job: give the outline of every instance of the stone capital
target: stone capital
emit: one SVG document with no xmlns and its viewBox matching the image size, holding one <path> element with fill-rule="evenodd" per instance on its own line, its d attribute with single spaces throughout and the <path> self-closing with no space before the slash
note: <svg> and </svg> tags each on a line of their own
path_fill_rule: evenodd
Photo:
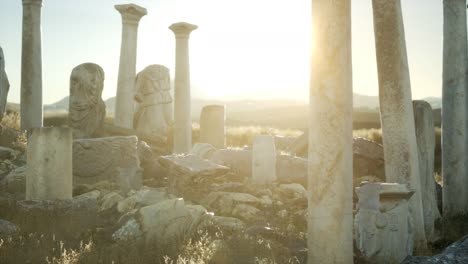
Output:
<svg viewBox="0 0 468 264">
<path fill-rule="evenodd" d="M 141 18 L 147 14 L 147 10 L 144 8 L 140 6 L 133 4 L 124 4 L 122 5 L 115 5 L 115 9 L 119 11 L 119 12 L 122 16 L 122 20 L 123 24 L 129 24 L 138 25 L 139 22 Z"/>
<path fill-rule="evenodd" d="M 27 6 L 30 5 L 42 7 L 42 0 L 22 0 L 23 6 Z"/>
<path fill-rule="evenodd" d="M 169 29 L 172 30 L 177 38 L 182 38 L 186 37 L 188 38 L 191 32 L 199 27 L 197 26 L 189 23 L 183 22 L 177 22 L 179 23 L 175 23 L 170 26 Z"/>
</svg>

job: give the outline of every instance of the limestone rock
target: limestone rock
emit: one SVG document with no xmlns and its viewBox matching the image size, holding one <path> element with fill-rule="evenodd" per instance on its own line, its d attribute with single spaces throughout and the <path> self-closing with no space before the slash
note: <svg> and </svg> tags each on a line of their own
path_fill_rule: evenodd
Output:
<svg viewBox="0 0 468 264">
<path fill-rule="evenodd" d="M 159 203 L 168 199 L 169 198 L 166 192 L 162 190 L 146 187 L 145 187 L 140 190 L 136 192 L 132 195 L 123 200 L 119 201 L 117 206 L 117 210 L 122 213 L 127 212 L 135 208 L 139 208 L 141 207 Z"/>
<path fill-rule="evenodd" d="M 10 159 L 14 157 L 15 155 L 15 151 L 13 149 L 5 147 L 1 147 L 0 145 L 0 159 Z"/>
<path fill-rule="evenodd" d="M 19 228 L 14 224 L 8 221 L 1 219 L 0 220 L 0 237 L 3 236 L 11 235 L 15 234 L 19 232 Z"/>
<path fill-rule="evenodd" d="M 99 65 L 92 63 L 84 63 L 75 67 L 72 71 L 70 79 L 69 115 L 69 123 L 73 130 L 73 134 L 74 138 L 87 138 L 96 136 L 102 127 L 106 113 L 105 109 L 106 107 L 104 102 L 102 99 L 102 93 L 104 85 L 104 71 Z"/>
<path fill-rule="evenodd" d="M 104 180 L 115 182 L 121 168 L 140 168 L 140 163 L 138 155 L 138 147 L 137 149 L 138 140 L 136 136 L 130 136 L 126 137 L 111 137 L 91 139 L 78 139 L 73 142 L 73 169 L 74 183 L 79 183 L 92 184 Z"/>
<path fill-rule="evenodd" d="M 219 228 L 225 234 L 227 233 L 225 232 L 234 233 L 239 232 L 243 230 L 246 226 L 244 222 L 238 219 L 233 217 L 217 216 L 212 216 L 209 221 L 204 222 L 202 227 L 200 228 L 213 228 L 211 227 Z"/>
<path fill-rule="evenodd" d="M 1 47 L 0 48 L 0 121 L 2 120 L 4 112 L 5 112 L 6 108 L 8 92 L 9 92 L 10 84 L 7 76 L 5 70 L 5 59 L 3 51 Z"/>
<path fill-rule="evenodd" d="M 19 167 L 9 173 L 5 178 L 0 181 L 0 190 L 3 192 L 7 192 L 12 194 L 16 194 L 24 199 L 25 195 L 26 185 L 26 168 L 24 165 L 23 167 Z"/>
<path fill-rule="evenodd" d="M 247 221 L 252 221 L 257 220 L 261 213 L 257 207 L 268 205 L 264 201 L 250 194 L 246 193 L 218 192 L 212 192 L 202 201 L 202 205 L 220 215 L 225 216 L 232 216 Z"/>
<path fill-rule="evenodd" d="M 291 199 L 306 198 L 307 193 L 306 189 L 300 184 L 294 183 L 292 184 L 283 184 L 279 185 L 279 190 L 285 194 L 287 196 L 293 198 Z"/>
<path fill-rule="evenodd" d="M 169 183 L 170 192 L 179 195 L 183 195 L 184 198 L 193 201 L 198 201 L 210 191 L 210 187 L 212 183 L 219 182 L 219 178 L 224 176 L 229 170 L 228 168 L 210 161 L 201 159 L 193 155 L 188 154 L 186 155 L 178 155 L 164 156 L 160 157 L 159 161 L 162 167 L 166 169 Z"/>
<path fill-rule="evenodd" d="M 139 210 L 139 218 L 141 222 L 141 228 L 146 237 L 146 241 L 153 241 L 159 244 L 163 242 L 168 244 L 175 239 L 184 237 L 189 235 L 196 230 L 199 224 L 206 220 L 209 216 L 206 211 L 202 206 L 193 206 L 185 205 L 184 199 L 171 199 L 160 203 L 144 207 Z"/>
<path fill-rule="evenodd" d="M 447 247 L 443 252 L 434 256 L 427 257 L 421 256 L 410 256 L 405 259 L 401 264 L 425 264 L 438 263 L 442 264 L 449 263 L 468 263 L 468 236 L 465 237 Z"/>
<path fill-rule="evenodd" d="M 100 202 L 100 211 L 104 211 L 109 209 L 113 207 L 118 204 L 118 203 L 124 199 L 121 195 L 115 192 L 110 192 L 104 196 Z"/>
<path fill-rule="evenodd" d="M 225 105 L 208 105 L 203 107 L 200 116 L 200 142 L 204 143 L 208 143 L 219 149 L 224 149 L 226 144 L 226 137 L 225 118 L 226 120 L 225 111 Z"/>
<path fill-rule="evenodd" d="M 135 218 L 131 218 L 122 226 L 116 231 L 112 234 L 112 239 L 115 241 L 133 241 L 139 239 L 143 234 L 141 230 L 141 226 Z"/>
</svg>

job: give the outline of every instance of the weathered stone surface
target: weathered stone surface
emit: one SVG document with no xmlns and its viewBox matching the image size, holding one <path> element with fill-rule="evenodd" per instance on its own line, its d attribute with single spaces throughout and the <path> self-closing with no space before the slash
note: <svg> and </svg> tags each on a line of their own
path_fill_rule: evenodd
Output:
<svg viewBox="0 0 468 264">
<path fill-rule="evenodd" d="M 73 134 L 74 138 L 87 138 L 97 136 L 98 132 L 102 129 L 106 113 L 104 101 L 102 99 L 102 93 L 104 86 L 104 71 L 99 65 L 92 63 L 86 63 L 76 66 L 72 71 L 70 81 L 69 113 L 69 124 L 73 129 Z"/>
<path fill-rule="evenodd" d="M 7 75 L 5 71 L 5 59 L 3 51 L 1 47 L 0 48 L 0 121 L 2 120 L 4 112 L 5 112 L 6 108 L 8 92 L 9 92 L 10 84 Z"/>
<path fill-rule="evenodd" d="M 367 139 L 363 138 L 354 138 L 353 141 L 353 152 L 355 155 L 359 155 L 368 158 L 378 160 L 384 160 L 384 153 L 382 145 L 376 143 Z"/>
<path fill-rule="evenodd" d="M 138 27 L 140 19 L 147 14 L 147 10 L 144 8 L 134 4 L 126 4 L 122 5 L 115 5 L 115 9 L 122 15 L 122 35 L 119 67 L 117 88 L 115 110 L 114 125 L 127 128 L 133 128 L 134 102 L 134 90 L 136 70 L 137 44 Z"/>
<path fill-rule="evenodd" d="M 191 154 L 198 157 L 202 159 L 210 159 L 217 150 L 214 146 L 208 143 L 198 143 L 194 145 L 190 152 L 190 154 Z"/>
<path fill-rule="evenodd" d="M 438 230 L 436 230 L 436 222 L 441 220 L 441 215 L 438 208 L 437 203 L 436 184 L 434 176 L 434 166 L 435 142 L 436 142 L 432 108 L 429 103 L 424 101 L 413 101 L 416 135 L 418 147 L 419 164 L 421 181 L 421 189 L 426 237 L 430 241 L 434 241 L 439 238 Z"/>
<path fill-rule="evenodd" d="M 15 234 L 19 232 L 19 228 L 14 224 L 8 221 L 1 219 L 0 220 L 0 236 L 6 236 Z"/>
<path fill-rule="evenodd" d="M 352 198 L 353 194 L 352 185 L 352 74 L 351 43 L 351 0 L 338 1 L 318 0 L 312 0 L 312 23 L 314 27 L 314 47 L 311 51 L 310 112 L 309 116 L 308 187 L 309 196 L 308 205 L 308 263 L 353 263 L 353 255 Z"/>
<path fill-rule="evenodd" d="M 136 93 L 134 98 L 137 104 L 137 108 L 134 116 L 133 123 L 134 128 L 142 133 L 159 135 L 167 138 L 168 129 L 172 122 L 172 98 L 170 94 L 170 79 L 169 70 L 167 67 L 160 65 L 149 65 L 136 76 L 135 89 Z"/>
<path fill-rule="evenodd" d="M 176 58 L 175 69 L 174 92 L 174 119 L 173 152 L 177 154 L 188 153 L 192 147 L 192 133 L 191 110 L 190 74 L 189 59 L 189 46 L 188 42 L 190 34 L 193 30 L 197 29 L 198 26 L 183 22 L 170 25 L 169 29 L 174 32 L 176 40 Z"/>
<path fill-rule="evenodd" d="M 31 200 L 64 199 L 72 199 L 72 129 L 64 127 L 51 127 L 49 128 L 32 128 L 28 139 L 27 154 L 26 191 L 26 199 Z"/>
<path fill-rule="evenodd" d="M 152 241 L 158 244 L 163 243 L 170 245 L 174 239 L 189 236 L 192 232 L 196 231 L 199 224 L 207 220 L 210 216 L 202 206 L 186 205 L 183 199 L 172 199 L 160 203 L 144 207 L 139 210 L 139 216 L 141 223 L 141 229 L 145 235 L 147 241 Z"/>
<path fill-rule="evenodd" d="M 95 191 L 72 198 L 68 200 L 52 200 L 18 201 L 16 205 L 16 213 L 12 221 L 20 226 L 21 230 L 27 233 L 34 233 L 39 230 L 45 234 L 56 234 L 57 239 L 77 239 L 81 234 L 89 229 L 96 227 L 99 223 L 98 212 L 98 198 L 100 195 L 100 191 Z"/>
<path fill-rule="evenodd" d="M 265 205 L 265 202 L 258 198 L 250 194 L 246 193 L 218 192 L 211 192 L 201 203 L 202 205 L 220 215 L 225 216 L 232 216 L 247 221 L 255 221 L 260 217 L 261 213 L 257 206 Z"/>
<path fill-rule="evenodd" d="M 27 168 L 25 166 L 23 167 L 19 167 L 9 173 L 5 178 L 0 181 L 0 191 L 3 192 L 7 192 L 12 194 L 16 194 L 17 198 L 23 199 L 25 198 L 26 184 L 26 172 Z"/>
<path fill-rule="evenodd" d="M 252 182 L 259 184 L 268 184 L 273 182 L 277 180 L 276 171 L 276 149 L 274 143 L 274 138 L 269 135 L 257 135 L 254 139 L 252 151 Z"/>
<path fill-rule="evenodd" d="M 226 144 L 225 125 L 225 105 L 209 105 L 202 108 L 200 116 L 200 142 L 204 143 L 208 143 L 215 147 L 220 149 L 224 149 Z"/>
<path fill-rule="evenodd" d="M 413 233 L 412 220 L 407 200 L 414 194 L 408 189 L 406 185 L 398 184 L 376 183 L 372 183 L 356 188 L 356 192 L 359 198 L 358 209 L 355 219 L 355 231 L 357 246 L 364 258 L 373 263 L 399 263 L 404 260 L 407 256 L 412 254 L 413 246 Z"/>
<path fill-rule="evenodd" d="M 127 212 L 134 209 L 134 208 L 138 208 L 158 203 L 169 199 L 168 194 L 164 191 L 160 189 L 151 188 L 147 187 L 144 187 L 140 190 L 139 190 L 130 196 L 121 201 L 119 201 L 117 206 L 117 210 L 122 213 Z"/>
<path fill-rule="evenodd" d="M 223 149 L 215 152 L 211 156 L 210 160 L 217 164 L 219 164 L 228 167 L 236 174 L 242 177 L 250 178 L 252 174 L 252 154 L 251 150 L 237 149 Z"/>
<path fill-rule="evenodd" d="M 433 256 L 428 257 L 420 256 L 414 257 L 410 256 L 401 263 L 404 264 L 427 264 L 436 263 L 441 264 L 458 263 L 462 264 L 463 263 L 468 263 L 468 236 L 465 237 L 458 241 L 452 244 L 448 247 L 440 254 Z"/>
<path fill-rule="evenodd" d="M 0 159 L 10 159 L 14 157 L 15 153 L 15 151 L 13 149 L 5 147 L 1 147 L 0 145 Z M 1 117 L 0 119 L 1 121 Z"/>
<path fill-rule="evenodd" d="M 134 218 L 130 218 L 127 222 L 116 231 L 112 234 L 112 239 L 115 241 L 125 241 L 125 242 L 137 240 L 137 239 L 141 238 L 143 234 L 141 230 L 141 227 L 138 221 Z"/>
<path fill-rule="evenodd" d="M 212 216 L 209 221 L 204 221 L 200 227 L 202 229 L 207 228 L 205 229 L 215 228 L 219 228 L 223 233 L 223 234 L 240 232 L 245 229 L 246 226 L 244 222 L 238 219 L 233 217 L 217 216 Z"/>
<path fill-rule="evenodd" d="M 392 182 L 404 184 L 408 184 L 411 189 L 415 191 L 415 195 L 409 200 L 414 224 L 415 252 L 424 251 L 426 247 L 426 241 L 421 190 L 421 183 L 419 171 L 419 163 L 415 129 L 414 115 L 411 94 L 411 86 L 405 39 L 403 19 L 400 0 L 373 0 L 373 13 L 379 84 L 379 95 L 385 162 L 385 170 L 386 182 Z"/>
<path fill-rule="evenodd" d="M 285 183 L 293 182 L 303 184 L 305 187 L 307 183 L 307 168 L 308 164 L 306 159 L 299 157 L 290 155 L 282 154 L 278 154 L 276 158 L 276 167 L 277 181 Z"/>
<path fill-rule="evenodd" d="M 137 146 L 138 140 L 136 136 L 130 136 L 128 137 L 111 137 L 91 139 L 78 139 L 73 142 L 73 169 L 74 183 L 83 183 L 90 184 L 105 180 L 116 182 L 120 169 L 128 169 L 132 168 L 139 169 L 140 165 Z"/>
<path fill-rule="evenodd" d="M 99 210 L 102 211 L 104 211 L 110 209 L 115 206 L 121 201 L 125 198 L 121 196 L 121 195 L 115 192 L 111 192 L 105 195 L 104 195 L 100 202 L 100 206 Z"/>
<path fill-rule="evenodd" d="M 140 189 L 143 185 L 143 178 L 142 169 L 138 167 L 128 167 L 126 168 L 118 168 L 118 174 L 116 180 L 116 181 L 120 188 L 124 193 L 126 193 L 131 190 L 136 190 Z"/>
<path fill-rule="evenodd" d="M 284 194 L 290 198 L 293 199 L 306 198 L 307 193 L 306 189 L 300 184 L 294 183 L 292 184 L 283 184 L 279 185 L 279 190 Z"/>
<path fill-rule="evenodd" d="M 178 155 L 164 156 L 160 157 L 159 161 L 162 167 L 166 169 L 169 183 L 169 191 L 178 195 L 183 195 L 184 198 L 193 201 L 198 201 L 210 191 L 211 184 L 220 181 L 220 177 L 224 176 L 229 170 L 229 168 L 214 163 L 208 160 L 204 160 L 190 154 L 186 155 Z"/>
<path fill-rule="evenodd" d="M 33 128 L 38 128 L 43 126 L 42 84 L 42 59 L 41 36 L 41 16 L 42 0 L 24 0 L 23 3 L 22 47 L 21 60 L 21 96 L 20 100 L 21 110 L 21 130 L 24 131 Z"/>
<path fill-rule="evenodd" d="M 468 54 L 467 25 L 466 2 L 461 0 L 455 0 L 453 1 L 443 1 L 443 73 L 442 102 L 442 163 L 443 193 L 443 211 L 444 217 L 451 217 L 468 214 L 468 160 L 467 155 L 468 133 L 467 128 L 468 124 L 467 119 L 468 115 L 467 100 L 467 79 L 466 74 L 468 70 Z"/>
</svg>

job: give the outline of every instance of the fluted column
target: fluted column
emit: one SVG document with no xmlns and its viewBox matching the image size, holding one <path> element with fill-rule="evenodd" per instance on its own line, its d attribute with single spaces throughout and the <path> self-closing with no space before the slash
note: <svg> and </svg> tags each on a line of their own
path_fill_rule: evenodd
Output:
<svg viewBox="0 0 468 264">
<path fill-rule="evenodd" d="M 444 217 L 451 217 L 468 213 L 468 178 L 465 158 L 467 154 L 466 149 L 466 124 L 466 92 L 467 50 L 466 0 L 443 0 L 444 9 L 443 44 L 443 71 L 442 104 L 442 165 L 443 187 L 443 211 Z"/>
<path fill-rule="evenodd" d="M 124 5 L 117 5 L 114 7 L 118 10 L 122 17 L 122 36 L 120 58 L 116 99 L 114 123 L 117 126 L 128 128 L 133 128 L 134 102 L 134 86 L 136 74 L 137 39 L 139 22 L 142 17 L 147 14 L 146 9 L 134 4 L 126 4 Z"/>
<path fill-rule="evenodd" d="M 311 67 L 310 98 L 308 192 L 309 199 L 308 206 L 308 263 L 353 263 L 353 227 L 352 204 L 353 200 L 352 171 L 352 67 L 351 44 L 351 0 L 312 0 L 312 22 L 314 34 L 313 39 L 315 45 L 312 50 Z"/>
<path fill-rule="evenodd" d="M 174 126 L 173 139 L 174 143 L 173 150 L 174 153 L 187 153 L 191 150 L 192 144 L 191 108 L 190 74 L 189 59 L 189 37 L 191 32 L 197 28 L 198 26 L 183 22 L 172 24 L 172 25 L 168 28 L 174 32 L 176 39 L 176 56 L 174 90 Z"/>
<path fill-rule="evenodd" d="M 400 0 L 373 0 L 374 25 L 379 85 L 380 110 L 382 126 L 385 163 L 386 182 L 393 182 L 408 185 L 415 193 L 409 202 L 414 223 L 414 239 L 416 250 L 424 250 L 426 246 L 426 240 L 424 224 L 419 164 L 411 90 L 410 78 L 401 5 Z"/>
<path fill-rule="evenodd" d="M 42 0 L 23 0 L 23 17 L 22 40 L 22 53 L 21 76 L 21 96 L 20 100 L 21 106 L 21 130 L 27 130 L 34 128 L 42 127 L 43 121 L 42 94 L 42 66 L 41 43 L 41 16 Z"/>
</svg>

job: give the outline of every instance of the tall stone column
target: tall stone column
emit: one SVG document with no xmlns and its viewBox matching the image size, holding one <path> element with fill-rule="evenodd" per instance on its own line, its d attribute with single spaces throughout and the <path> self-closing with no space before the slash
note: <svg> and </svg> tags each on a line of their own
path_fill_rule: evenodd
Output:
<svg viewBox="0 0 468 264">
<path fill-rule="evenodd" d="M 421 191 L 423 207 L 424 222 L 427 240 L 431 241 L 435 241 L 437 237 L 435 226 L 436 221 L 442 217 L 437 206 L 437 200 L 436 185 L 434 175 L 435 137 L 435 131 L 432 108 L 428 102 L 419 100 L 415 100 L 413 103 L 415 123 L 416 134 L 419 158 L 419 165 L 421 181 Z"/>
<path fill-rule="evenodd" d="M 257 135 L 254 139 L 252 149 L 252 179 L 253 183 L 260 184 L 268 184 L 272 183 L 277 180 L 276 171 L 276 149 L 274 139 L 274 137 L 270 135 Z"/>
<path fill-rule="evenodd" d="M 35 128 L 31 129 L 31 133 L 28 140 L 27 151 L 27 162 L 28 166 L 26 176 L 26 200 L 33 200 L 68 199 L 72 199 L 72 147 L 73 141 L 71 128 L 59 127 L 44 127 L 42 128 Z"/>
<path fill-rule="evenodd" d="M 225 105 L 209 105 L 204 107 L 203 108 L 200 117 L 200 143 L 208 143 L 215 147 L 219 149 L 224 149 L 226 144 L 225 123 Z"/>
<path fill-rule="evenodd" d="M 409 185 L 415 193 L 409 201 L 414 222 L 414 240 L 417 251 L 426 249 L 426 240 L 421 195 L 421 186 L 418 153 L 416 139 L 409 70 L 407 56 L 403 20 L 400 0 L 373 0 L 374 29 L 375 33 L 376 49 L 379 83 L 379 90 L 380 110 L 382 127 L 385 164 L 386 181 Z"/>
<path fill-rule="evenodd" d="M 187 153 L 191 150 L 192 144 L 191 105 L 190 77 L 189 66 L 189 37 L 191 32 L 197 28 L 198 26 L 183 22 L 172 24 L 172 25 L 168 28 L 174 32 L 176 39 L 176 53 L 174 95 L 174 124 L 173 139 L 174 143 L 173 150 L 174 153 Z"/>
<path fill-rule="evenodd" d="M 114 125 L 126 128 L 133 128 L 134 102 L 134 89 L 136 73 L 137 42 L 138 28 L 139 22 L 142 17 L 147 14 L 147 10 L 144 8 L 134 4 L 126 4 L 124 5 L 115 5 L 116 10 L 118 10 L 122 16 L 122 36 L 120 58 L 116 100 L 114 121 Z"/>
<path fill-rule="evenodd" d="M 308 160 L 309 164 L 308 175 L 308 263 L 353 263 L 353 222 L 352 209 L 353 195 L 352 174 L 353 170 L 352 141 L 352 68 L 351 43 L 351 0 L 312 0 L 312 22 L 314 34 L 313 38 L 315 45 L 312 50 L 310 92 L 309 149 Z"/>
<path fill-rule="evenodd" d="M 468 213 L 468 181 L 467 170 L 465 160 L 466 154 L 466 137 L 468 136 L 466 130 L 466 100 L 467 102 L 466 93 L 467 49 L 466 0 L 443 0 L 444 7 L 443 60 L 442 115 L 442 164 L 443 190 L 443 213 L 445 218 Z"/>
<path fill-rule="evenodd" d="M 41 16 L 42 0 L 23 0 L 23 17 L 22 40 L 21 88 L 21 96 L 20 100 L 21 106 L 21 130 L 27 130 L 32 128 L 41 127 L 43 123 L 42 88 L 42 66 L 41 43 Z"/>
</svg>

